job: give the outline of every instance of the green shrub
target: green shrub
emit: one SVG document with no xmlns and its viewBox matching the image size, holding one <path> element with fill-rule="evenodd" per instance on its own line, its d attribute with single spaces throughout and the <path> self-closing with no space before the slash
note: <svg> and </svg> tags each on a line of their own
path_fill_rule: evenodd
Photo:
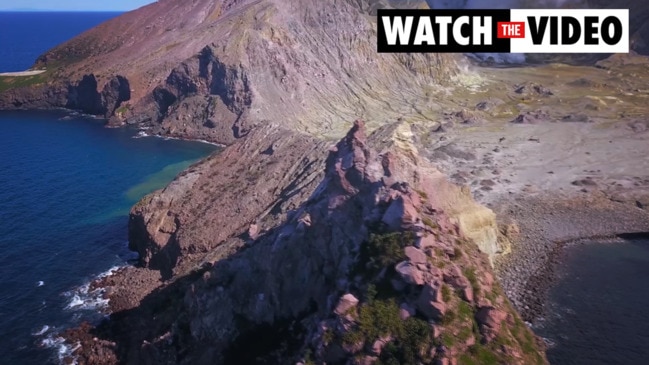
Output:
<svg viewBox="0 0 649 365">
<path fill-rule="evenodd" d="M 463 301 L 460 301 L 458 305 L 458 318 L 463 321 L 472 320 L 473 320 L 474 316 L 474 311 L 472 307 L 467 303 Z"/>
<path fill-rule="evenodd" d="M 464 270 L 464 274 L 471 284 L 474 291 L 480 290 L 479 289 L 479 285 L 475 270 L 474 268 L 468 268 Z"/>
<path fill-rule="evenodd" d="M 380 361 L 376 364 L 383 364 L 416 365 L 422 363 L 421 353 L 429 349 L 433 343 L 432 338 L 431 327 L 426 321 L 414 317 L 410 317 L 405 321 L 401 321 L 402 324 L 395 336 L 395 340 L 389 344 L 385 346 L 381 354 Z"/>
<path fill-rule="evenodd" d="M 380 364 L 392 364 L 415 365 L 419 363 L 421 350 L 427 350 L 432 344 L 432 331 L 428 322 L 415 317 L 411 317 L 404 321 L 400 318 L 399 308 L 394 300 L 377 300 L 362 304 L 359 310 L 358 327 L 344 335 L 343 341 L 348 344 L 355 344 L 360 342 L 371 343 L 382 337 L 392 336 L 394 340 L 385 346 L 381 354 Z"/>
<path fill-rule="evenodd" d="M 401 329 L 402 323 L 399 312 L 399 308 L 393 300 L 376 300 L 361 307 L 359 315 L 359 330 L 367 341 L 374 341 L 381 337 L 398 333 Z"/>
<path fill-rule="evenodd" d="M 404 323 L 403 330 L 398 339 L 402 347 L 403 358 L 399 359 L 404 364 L 416 364 L 422 349 L 428 349 L 431 345 L 432 341 L 431 326 L 425 321 L 410 316 Z"/>
<path fill-rule="evenodd" d="M 472 354 L 477 364 L 484 365 L 499 365 L 501 362 L 496 354 L 491 350 L 480 344 L 476 344 L 469 349 L 470 354 Z"/>
<path fill-rule="evenodd" d="M 404 233 L 393 233 L 381 235 L 371 234 L 366 246 L 371 268 L 380 270 L 386 267 L 394 265 L 397 263 L 406 259 L 403 249 L 407 246 L 414 244 L 414 238 L 411 232 Z"/>
<path fill-rule="evenodd" d="M 451 300 L 452 297 L 451 296 L 452 293 L 450 289 L 447 285 L 443 284 L 442 283 L 441 292 L 443 301 L 447 303 Z"/>
</svg>

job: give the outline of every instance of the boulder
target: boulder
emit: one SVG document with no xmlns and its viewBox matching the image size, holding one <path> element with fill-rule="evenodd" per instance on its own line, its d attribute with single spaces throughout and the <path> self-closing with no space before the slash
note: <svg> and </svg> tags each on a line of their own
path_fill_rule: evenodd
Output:
<svg viewBox="0 0 649 365">
<path fill-rule="evenodd" d="M 338 302 L 334 312 L 339 315 L 345 315 L 349 311 L 354 308 L 358 305 L 359 301 L 354 295 L 348 293 L 342 296 Z"/>
<path fill-rule="evenodd" d="M 501 324 L 507 317 L 507 313 L 501 310 L 497 309 L 493 307 L 486 307 L 480 309 L 476 314 L 476 320 L 482 325 L 495 329 L 499 329 Z"/>
<path fill-rule="evenodd" d="M 395 269 L 397 273 L 398 273 L 402 280 L 409 284 L 416 285 L 422 285 L 425 283 L 423 273 L 414 265 L 407 261 L 404 261 L 396 265 Z"/>
<path fill-rule="evenodd" d="M 398 230 L 410 228 L 419 221 L 419 215 L 415 206 L 409 197 L 402 195 L 394 199 L 384 214 L 382 220 L 391 230 Z"/>
<path fill-rule="evenodd" d="M 385 345 L 393 340 L 391 336 L 386 336 L 378 339 L 373 343 L 371 348 L 371 352 L 373 355 L 380 356 Z"/>
<path fill-rule="evenodd" d="M 443 302 L 439 283 L 430 283 L 425 285 L 417 301 L 417 309 L 429 319 L 436 320 L 440 320 L 447 310 L 446 306 Z"/>
<path fill-rule="evenodd" d="M 536 124 L 542 122 L 546 122 L 552 120 L 548 112 L 543 110 L 537 110 L 535 111 L 528 111 L 520 114 L 511 122 L 518 124 Z"/>
<path fill-rule="evenodd" d="M 400 306 L 400 317 L 403 321 L 415 315 L 416 312 L 414 308 L 413 308 L 407 303 L 402 303 Z"/>
<path fill-rule="evenodd" d="M 461 293 L 462 299 L 470 303 L 472 303 L 474 299 L 474 292 L 472 287 L 471 286 L 467 286 L 461 290 Z"/>
<path fill-rule="evenodd" d="M 502 322 L 507 318 L 507 313 L 501 310 L 497 309 L 493 307 L 483 307 L 477 312 L 475 317 L 477 322 L 480 324 L 480 330 L 484 338 L 487 343 L 493 341 L 497 336 L 500 331 Z"/>
<path fill-rule="evenodd" d="M 417 238 L 417 240 L 415 246 L 420 249 L 424 249 L 428 247 L 432 247 L 436 246 L 437 242 L 434 235 L 430 234 L 428 234 Z"/>
<path fill-rule="evenodd" d="M 251 224 L 249 227 L 248 232 L 248 236 L 251 238 L 249 239 L 255 240 L 258 238 L 259 234 L 259 226 L 256 224 Z"/>
<path fill-rule="evenodd" d="M 426 254 L 421 250 L 417 248 L 412 246 L 409 246 L 404 249 L 406 257 L 410 260 L 411 263 L 416 264 L 425 264 L 428 262 L 428 258 Z"/>
<path fill-rule="evenodd" d="M 459 267 L 453 265 L 451 268 L 445 271 L 444 276 L 444 281 L 456 289 L 462 290 L 466 288 L 471 286 L 469 281 L 462 273 Z"/>
</svg>

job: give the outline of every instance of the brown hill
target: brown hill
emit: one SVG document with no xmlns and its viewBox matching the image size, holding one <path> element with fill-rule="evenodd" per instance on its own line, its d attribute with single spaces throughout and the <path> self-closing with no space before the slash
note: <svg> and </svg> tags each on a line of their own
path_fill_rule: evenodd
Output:
<svg viewBox="0 0 649 365">
<path fill-rule="evenodd" d="M 364 117 L 372 127 L 385 120 L 405 115 L 418 115 L 421 111 L 414 105 L 432 103 L 433 91 L 426 91 L 427 86 L 448 82 L 456 71 L 454 57 L 442 55 L 377 55 L 375 48 L 375 18 L 368 14 L 386 2 L 345 1 L 323 2 L 308 0 L 225 1 L 203 0 L 189 2 L 166 0 L 157 2 L 109 21 L 51 50 L 38 59 L 36 67 L 49 70 L 26 88 L 9 90 L 0 94 L 0 108 L 68 107 L 111 117 L 111 125 L 138 124 L 153 128 L 156 133 L 192 138 L 199 138 L 228 144 L 263 120 L 282 120 L 288 128 L 334 137 L 344 134 L 343 122 L 358 117 Z M 405 5 L 422 6 L 424 2 L 410 1 Z"/>
</svg>

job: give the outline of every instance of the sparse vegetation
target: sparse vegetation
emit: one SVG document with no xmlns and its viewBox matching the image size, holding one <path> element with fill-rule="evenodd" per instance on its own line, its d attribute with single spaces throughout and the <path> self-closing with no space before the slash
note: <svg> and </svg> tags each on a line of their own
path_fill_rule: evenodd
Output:
<svg viewBox="0 0 649 365">
<path fill-rule="evenodd" d="M 349 331 L 346 335 L 354 334 L 350 338 L 346 338 L 345 342 L 351 344 L 356 342 L 350 342 L 350 340 L 360 340 L 372 342 L 381 337 L 400 332 L 403 323 L 400 318 L 398 305 L 392 300 L 372 300 L 361 307 L 359 312 L 358 327 L 356 331 Z"/>
<path fill-rule="evenodd" d="M 328 329 L 323 333 L 322 338 L 324 343 L 327 344 L 331 343 L 334 339 L 335 337 L 334 332 L 330 329 Z"/>
<path fill-rule="evenodd" d="M 450 289 L 446 284 L 442 284 L 441 288 L 442 298 L 444 302 L 448 303 L 451 299 L 451 295 L 452 293 Z"/>
<path fill-rule="evenodd" d="M 432 229 L 437 230 L 439 229 L 439 225 L 434 222 L 430 217 L 426 217 L 426 216 L 422 218 L 422 222 L 427 226 Z"/>
<path fill-rule="evenodd" d="M 463 257 L 463 252 L 459 247 L 455 247 L 454 249 L 453 260 L 457 260 Z"/>
<path fill-rule="evenodd" d="M 503 363 L 495 353 L 491 350 L 480 344 L 477 344 L 469 348 L 469 352 L 464 354 L 460 358 L 460 363 L 467 365 L 498 365 Z"/>
<path fill-rule="evenodd" d="M 463 301 L 460 301 L 458 305 L 458 318 L 463 321 L 472 321 L 474 317 L 474 311 L 472 307 L 467 303 Z"/>
<path fill-rule="evenodd" d="M 433 346 L 443 345 L 449 348 L 457 348 L 466 349 L 469 344 L 476 343 L 458 358 L 460 364 L 497 364 L 510 363 L 512 359 L 502 348 L 521 348 L 525 360 L 531 364 L 543 364 L 543 358 L 538 352 L 534 338 L 522 322 L 512 325 L 504 324 L 503 333 L 493 342 L 485 344 L 481 342 L 482 335 L 475 317 L 475 307 L 461 299 L 464 293 L 454 291 L 453 287 L 443 283 L 440 288 L 442 300 L 447 304 L 445 312 L 438 324 L 442 326 L 440 337 L 433 339 L 433 328 L 429 322 L 416 316 L 401 321 L 399 304 L 402 293 L 396 292 L 389 280 L 395 272 L 390 272 L 397 263 L 406 259 L 404 248 L 414 243 L 413 233 L 389 233 L 387 234 L 372 234 L 362 247 L 358 266 L 354 275 L 361 274 L 365 279 L 366 287 L 360 304 L 355 315 L 355 325 L 348 331 L 338 336 L 333 332 L 323 334 L 323 341 L 330 344 L 338 341 L 357 349 L 361 347 L 366 350 L 356 354 L 360 359 L 366 352 L 368 346 L 372 346 L 376 340 L 390 338 L 389 342 L 383 346 L 376 364 L 383 365 L 431 363 L 430 351 Z M 471 246 L 463 245 L 454 248 L 452 253 L 435 247 L 428 258 L 433 265 L 443 268 L 452 260 L 461 260 L 473 254 Z M 481 289 L 477 268 L 469 266 L 461 271 L 476 294 Z M 495 299 L 502 295 L 502 290 L 496 285 L 486 295 Z M 517 326 L 517 331 L 506 328 Z M 467 242 L 457 241 L 458 246 Z"/>
<path fill-rule="evenodd" d="M 393 233 L 381 235 L 372 234 L 365 246 L 370 267 L 377 270 L 392 266 L 405 259 L 404 248 L 414 243 L 414 238 L 411 232 L 407 232 L 405 233 Z"/>
<path fill-rule="evenodd" d="M 121 106 L 117 109 L 116 110 L 116 114 L 123 114 L 127 112 L 130 108 L 130 106 L 127 102 L 127 104 Z"/>
<path fill-rule="evenodd" d="M 444 256 L 445 254 L 444 250 L 443 250 L 440 248 L 435 248 L 435 253 L 436 257 L 440 257 L 440 258 Z"/>
<path fill-rule="evenodd" d="M 456 313 L 454 310 L 450 309 L 448 309 L 443 315 L 441 319 L 441 323 L 446 326 L 452 324 L 456 319 Z"/>
<path fill-rule="evenodd" d="M 0 76 L 0 92 L 15 88 L 27 87 L 36 85 L 41 84 L 47 81 L 48 77 L 47 72 L 39 74 L 30 76 Z"/>
<path fill-rule="evenodd" d="M 442 344 L 448 347 L 452 347 L 456 345 L 457 341 L 457 340 L 452 334 L 448 332 L 444 332 L 441 336 L 441 340 Z"/>
<path fill-rule="evenodd" d="M 469 268 L 464 269 L 464 274 L 465 276 L 469 281 L 474 291 L 478 291 L 479 289 L 479 285 L 475 270 L 475 269 L 471 267 Z"/>
<path fill-rule="evenodd" d="M 304 356 L 304 361 L 303 361 L 305 365 L 316 365 L 315 361 L 313 361 L 312 356 L 311 350 L 309 349 L 307 349 Z"/>
<path fill-rule="evenodd" d="M 432 331 L 429 322 L 416 317 L 411 317 L 406 320 L 401 320 L 399 307 L 394 298 L 382 299 L 376 299 L 377 293 L 374 286 L 370 285 L 365 296 L 366 300 L 359 308 L 359 314 L 356 327 L 343 335 L 342 342 L 349 345 L 364 344 L 371 344 L 380 338 L 391 337 L 392 341 L 384 346 L 380 360 L 377 364 L 418 364 L 422 359 L 421 354 L 433 345 Z"/>
</svg>

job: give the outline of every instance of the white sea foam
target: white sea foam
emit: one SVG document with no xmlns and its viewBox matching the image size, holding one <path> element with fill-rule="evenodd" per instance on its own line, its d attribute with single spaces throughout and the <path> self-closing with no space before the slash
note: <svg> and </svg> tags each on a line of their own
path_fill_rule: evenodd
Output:
<svg viewBox="0 0 649 365">
<path fill-rule="evenodd" d="M 41 342 L 41 346 L 47 348 L 56 350 L 56 354 L 60 363 L 63 364 L 64 363 L 73 365 L 77 365 L 78 361 L 77 357 L 72 354 L 81 347 L 80 343 L 76 343 L 73 347 L 65 342 L 64 338 L 58 337 L 49 336 Z M 69 359 L 73 360 L 71 362 L 64 362 Z"/>
<path fill-rule="evenodd" d="M 131 138 L 139 139 L 137 138 L 149 137 L 150 135 L 146 132 L 142 130 L 140 130 L 136 135 Z"/>
<path fill-rule="evenodd" d="M 177 140 L 184 141 L 197 142 L 212 145 L 223 148 L 227 146 L 226 145 L 201 139 L 191 139 L 175 137 L 168 136 L 152 135 L 150 136 L 161 138 L 165 140 Z"/>
<path fill-rule="evenodd" d="M 37 283 L 37 287 L 39 287 L 44 286 L 44 282 L 42 281 L 38 281 Z"/>
<path fill-rule="evenodd" d="M 44 325 L 39 331 L 32 334 L 34 336 L 40 336 L 46 333 L 50 328 L 48 325 Z"/>
<path fill-rule="evenodd" d="M 90 290 L 90 283 L 87 283 L 63 294 L 70 299 L 66 307 L 67 310 L 90 310 L 101 311 L 107 309 L 110 300 L 104 297 L 105 292 L 105 288 L 97 288 L 93 290 Z M 95 280 L 109 276 L 116 272 L 120 267 L 116 266 L 97 276 Z"/>
<path fill-rule="evenodd" d="M 75 321 L 79 319 L 81 315 L 80 310 L 104 311 L 108 308 L 109 300 L 104 297 L 105 289 L 101 287 L 90 291 L 90 282 L 89 282 L 63 294 L 70 299 L 65 309 L 74 311 Z M 74 364 L 78 364 L 78 360 L 73 353 L 81 347 L 80 342 L 73 345 L 66 343 L 64 338 L 59 336 L 59 331 L 46 325 L 40 330 L 32 335 L 39 336 L 47 335 L 41 342 L 41 346 L 55 350 L 59 363 Z M 111 275 L 122 267 L 115 266 L 103 273 L 96 276 L 94 281 Z"/>
</svg>

